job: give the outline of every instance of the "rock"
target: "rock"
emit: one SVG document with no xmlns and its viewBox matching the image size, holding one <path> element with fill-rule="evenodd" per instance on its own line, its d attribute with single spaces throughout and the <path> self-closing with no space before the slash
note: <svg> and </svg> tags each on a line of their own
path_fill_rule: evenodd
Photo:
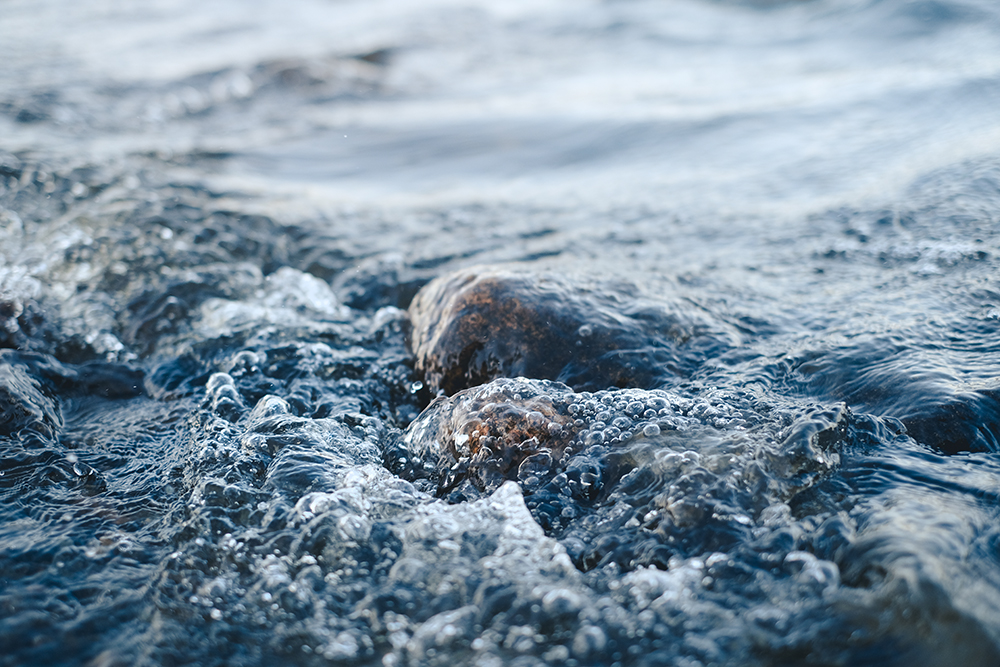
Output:
<svg viewBox="0 0 1000 667">
<path fill-rule="evenodd" d="M 480 386 L 461 391 L 452 397 L 437 397 L 406 430 L 390 457 L 396 461 L 389 465 L 412 477 L 426 477 L 435 482 L 441 496 L 467 482 L 480 491 L 491 492 L 508 480 L 517 480 L 529 488 L 572 466 L 571 457 L 594 446 L 616 447 L 628 442 L 659 437 L 663 432 L 687 429 L 702 422 L 702 417 L 724 427 L 744 425 L 739 413 L 719 407 L 709 416 L 709 403 L 688 400 L 661 390 L 628 389 L 578 393 L 563 384 L 547 380 L 501 378 Z M 581 480 L 580 496 L 589 496 L 596 492 L 598 480 L 587 473 Z M 696 411 L 701 417 L 687 415 Z M 401 466 L 399 458 L 408 460 Z"/>
<path fill-rule="evenodd" d="M 418 458 L 430 469 L 441 490 L 446 491 L 467 479 L 478 489 L 493 490 L 510 478 L 529 457 L 538 457 L 546 470 L 578 431 L 568 407 L 576 397 L 569 388 L 554 382 L 501 379 L 486 385 L 466 390 L 451 398 L 438 397 L 404 433 L 403 442 L 410 455 Z"/>
<path fill-rule="evenodd" d="M 462 270 L 433 280 L 416 295 L 409 309 L 412 325 L 409 342 L 415 357 L 415 370 L 432 396 L 438 393 L 450 394 L 503 376 L 558 380 L 578 391 L 592 391 L 615 387 L 661 387 L 689 374 L 706 358 L 718 354 L 739 342 L 738 334 L 694 304 L 679 298 L 674 302 L 652 300 L 643 296 L 635 286 L 625 283 L 591 283 L 548 274 L 521 273 L 486 267 Z"/>
</svg>

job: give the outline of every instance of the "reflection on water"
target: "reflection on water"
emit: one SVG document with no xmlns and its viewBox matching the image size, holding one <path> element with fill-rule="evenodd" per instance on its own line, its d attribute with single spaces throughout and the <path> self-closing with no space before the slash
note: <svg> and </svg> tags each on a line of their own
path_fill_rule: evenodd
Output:
<svg viewBox="0 0 1000 667">
<path fill-rule="evenodd" d="M 0 27 L 0 190 L 0 660 L 1 664 L 736 665 L 997 664 L 1000 658 L 998 526 L 1000 169 L 997 119 L 1000 16 L 988 1 L 820 0 L 812 2 L 402 2 L 199 3 L 163 0 L 135 7 L 9 0 Z M 500 276 L 482 298 L 462 275 Z"/>
</svg>

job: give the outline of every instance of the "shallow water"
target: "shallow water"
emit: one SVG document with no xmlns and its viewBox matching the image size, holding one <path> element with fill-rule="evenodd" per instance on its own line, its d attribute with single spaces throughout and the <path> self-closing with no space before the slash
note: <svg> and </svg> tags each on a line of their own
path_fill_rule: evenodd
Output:
<svg viewBox="0 0 1000 667">
<path fill-rule="evenodd" d="M 719 665 L 993 665 L 1000 661 L 1000 371 L 1000 115 L 1000 12 L 986 0 L 816 0 L 812 2 L 354 2 L 78 3 L 7 0 L 0 30 L 0 238 L 0 664 Z M 563 377 L 499 380 L 433 402 L 407 342 L 409 302 L 433 278 L 480 263 L 558 282 L 551 307 L 644 326 L 650 341 L 628 350 L 649 366 L 601 386 L 601 364 Z"/>
</svg>

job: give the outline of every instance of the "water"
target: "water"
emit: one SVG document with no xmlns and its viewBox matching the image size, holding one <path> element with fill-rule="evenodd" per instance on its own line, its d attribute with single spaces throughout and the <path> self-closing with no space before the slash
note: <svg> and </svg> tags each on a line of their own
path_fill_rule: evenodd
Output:
<svg viewBox="0 0 1000 667">
<path fill-rule="evenodd" d="M 0 660 L 3 664 L 714 665 L 996 665 L 1000 659 L 1000 460 L 1000 285 L 1000 12 L 986 0 L 815 0 L 811 2 L 352 2 L 78 2 L 6 1 L 0 28 L 0 240 Z M 431 279 L 480 264 L 542 286 L 537 311 L 564 317 L 541 334 L 556 340 L 568 320 L 587 354 L 504 358 L 429 405 L 438 381 L 409 347 L 411 300 Z M 536 341 L 507 326 L 480 360 Z M 628 339 L 621 357 L 599 346 Z M 505 380 L 506 368 L 537 377 Z"/>
</svg>

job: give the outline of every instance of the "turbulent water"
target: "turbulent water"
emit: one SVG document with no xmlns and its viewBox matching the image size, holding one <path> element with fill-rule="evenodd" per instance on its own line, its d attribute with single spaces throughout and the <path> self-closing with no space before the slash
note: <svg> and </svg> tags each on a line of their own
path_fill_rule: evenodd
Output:
<svg viewBox="0 0 1000 667">
<path fill-rule="evenodd" d="M 7 665 L 641 665 L 1000 665 L 1000 10 L 992 0 L 814 0 L 810 2 L 377 0 L 76 2 L 6 0 L 0 4 L 0 524 L 0 664 Z M 583 318 L 570 349 L 613 325 L 640 331 L 619 354 L 528 378 L 502 378 L 522 357 L 436 399 L 412 348 L 411 300 L 431 279 L 479 264 L 553 285 L 546 308 Z"/>
</svg>

